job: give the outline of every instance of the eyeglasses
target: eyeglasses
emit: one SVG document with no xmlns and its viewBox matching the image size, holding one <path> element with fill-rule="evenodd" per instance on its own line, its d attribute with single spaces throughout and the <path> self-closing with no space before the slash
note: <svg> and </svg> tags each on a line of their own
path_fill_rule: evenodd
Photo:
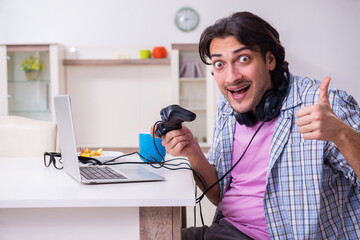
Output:
<svg viewBox="0 0 360 240">
<path fill-rule="evenodd" d="M 48 167 L 53 163 L 54 167 L 57 169 L 63 169 L 61 157 L 61 155 L 60 153 L 52 152 L 44 152 L 44 164 L 47 168 Z"/>
</svg>

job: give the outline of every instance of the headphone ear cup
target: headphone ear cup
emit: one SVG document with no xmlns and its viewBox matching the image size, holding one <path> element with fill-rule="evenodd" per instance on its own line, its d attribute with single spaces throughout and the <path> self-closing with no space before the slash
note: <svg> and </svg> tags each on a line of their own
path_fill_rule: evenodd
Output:
<svg viewBox="0 0 360 240">
<path fill-rule="evenodd" d="M 255 125 L 257 121 L 257 119 L 261 121 L 265 121 L 263 120 L 269 121 L 273 119 L 279 115 L 281 107 L 281 98 L 278 94 L 277 96 L 274 91 L 270 90 L 266 92 L 262 98 L 256 108 L 256 118 L 252 113 L 252 112 L 241 113 L 234 111 L 234 114 L 236 119 L 238 123 L 242 125 L 246 125 L 247 127 L 251 127 Z"/>
<path fill-rule="evenodd" d="M 256 108 L 256 113 L 259 120 L 264 121 L 267 116 L 267 121 L 269 121 L 279 115 L 281 105 L 280 102 L 280 96 L 277 96 L 274 91 L 271 91 L 271 90 L 266 92 L 260 102 Z"/>
<path fill-rule="evenodd" d="M 240 125 L 244 125 L 248 127 L 251 127 L 255 125 L 256 121 L 256 119 L 251 112 L 243 113 L 241 113 L 234 111 L 234 115 L 237 121 Z"/>
</svg>

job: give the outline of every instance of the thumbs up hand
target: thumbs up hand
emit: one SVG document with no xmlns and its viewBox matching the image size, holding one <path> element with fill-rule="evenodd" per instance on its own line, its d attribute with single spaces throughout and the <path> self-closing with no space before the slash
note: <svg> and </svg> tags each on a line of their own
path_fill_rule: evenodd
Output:
<svg viewBox="0 0 360 240">
<path fill-rule="evenodd" d="M 338 134 L 337 132 L 339 128 L 337 127 L 340 122 L 342 122 L 336 115 L 331 108 L 330 103 L 328 98 L 328 94 L 327 90 L 331 79 L 330 77 L 325 77 L 322 81 L 320 87 L 320 95 L 317 104 L 309 106 L 304 107 L 300 109 L 296 112 L 298 119 L 296 123 L 299 127 L 299 131 L 302 135 L 304 139 L 311 140 L 315 140 L 334 141 Z"/>
</svg>

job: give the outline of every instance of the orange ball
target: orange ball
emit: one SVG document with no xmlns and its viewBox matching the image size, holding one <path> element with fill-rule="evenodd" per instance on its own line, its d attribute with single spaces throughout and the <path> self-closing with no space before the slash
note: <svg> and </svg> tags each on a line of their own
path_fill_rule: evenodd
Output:
<svg viewBox="0 0 360 240">
<path fill-rule="evenodd" d="M 154 47 L 153 51 L 152 52 L 152 56 L 155 58 L 166 58 L 167 56 L 167 52 L 165 48 L 166 47 Z"/>
</svg>

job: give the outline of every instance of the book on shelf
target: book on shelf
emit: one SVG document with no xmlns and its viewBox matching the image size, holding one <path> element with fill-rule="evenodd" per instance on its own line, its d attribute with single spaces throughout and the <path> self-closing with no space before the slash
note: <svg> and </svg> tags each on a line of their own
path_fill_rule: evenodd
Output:
<svg viewBox="0 0 360 240">
<path fill-rule="evenodd" d="M 190 62 L 186 62 L 181 66 L 180 71 L 180 77 L 183 78 L 203 78 L 204 76 L 204 74 L 199 62 L 195 61 L 188 61 Z"/>
</svg>

